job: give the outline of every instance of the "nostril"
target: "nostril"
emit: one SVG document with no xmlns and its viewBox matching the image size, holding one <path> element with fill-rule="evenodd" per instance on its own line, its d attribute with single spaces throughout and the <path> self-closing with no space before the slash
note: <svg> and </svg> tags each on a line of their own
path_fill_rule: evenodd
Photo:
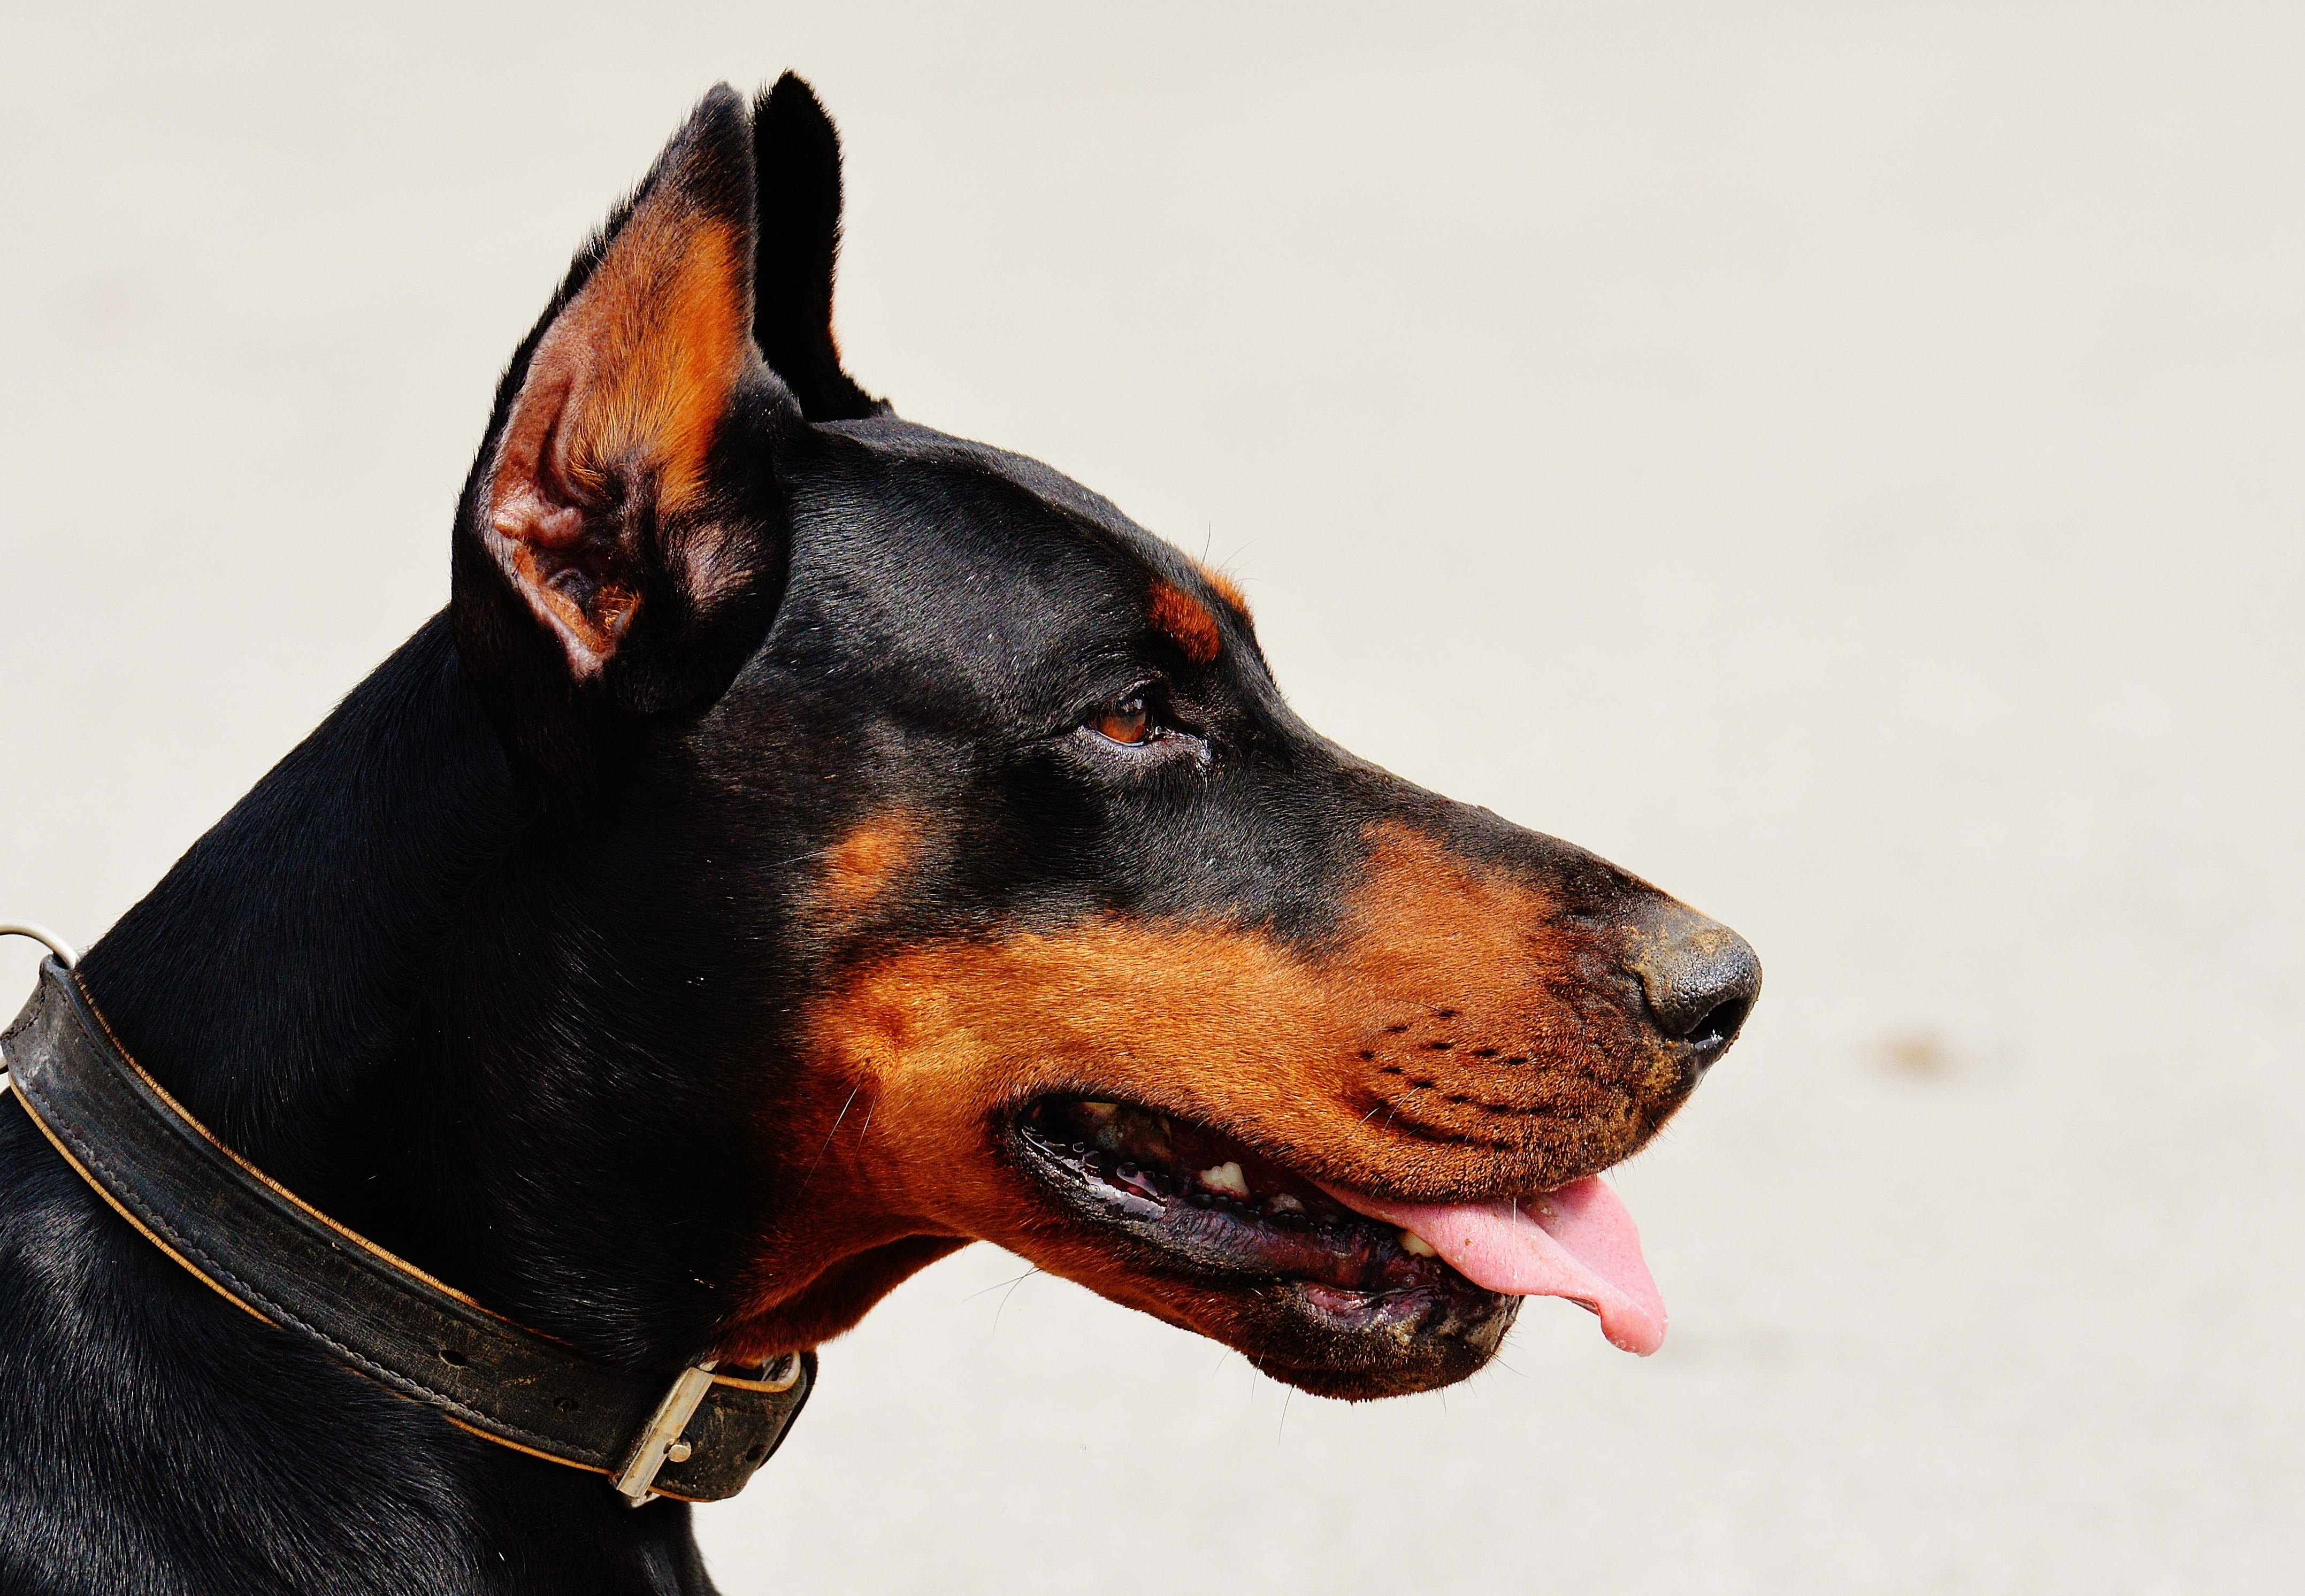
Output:
<svg viewBox="0 0 2305 1596">
<path fill-rule="evenodd" d="M 1737 1036 L 1751 1006 L 1749 998 L 1734 998 L 1718 1005 L 1705 1014 L 1692 1030 L 1688 1039 L 1693 1046 L 1701 1048 L 1723 1048 Z"/>
</svg>

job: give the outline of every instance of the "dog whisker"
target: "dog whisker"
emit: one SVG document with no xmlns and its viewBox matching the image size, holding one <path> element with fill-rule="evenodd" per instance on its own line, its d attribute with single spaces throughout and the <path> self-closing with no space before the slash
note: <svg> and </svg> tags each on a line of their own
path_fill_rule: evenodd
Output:
<svg viewBox="0 0 2305 1596">
<path fill-rule="evenodd" d="M 998 1328 L 1008 1303 L 1016 1289 L 1027 1279 L 1042 1272 L 1036 1266 L 1008 1283 L 1008 1290 L 1004 1293 L 997 1308 L 991 1332 L 992 1337 L 997 1337 Z"/>
<path fill-rule="evenodd" d="M 862 1088 L 860 1083 L 853 1089 L 839 1112 L 799 1184 L 798 1190 L 804 1193 L 849 1109 Z"/>
<path fill-rule="evenodd" d="M 1026 1269 L 1024 1273 L 1008 1279 L 995 1282 L 969 1294 L 962 1301 L 972 1302 L 977 1298 L 1005 1287 L 1012 1289 L 1023 1280 L 1033 1274 L 1041 1272 L 1036 1266 Z"/>
</svg>

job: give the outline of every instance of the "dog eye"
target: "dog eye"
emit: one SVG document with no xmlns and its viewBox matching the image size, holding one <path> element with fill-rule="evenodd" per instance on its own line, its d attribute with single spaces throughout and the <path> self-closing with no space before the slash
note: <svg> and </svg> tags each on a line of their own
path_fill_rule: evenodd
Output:
<svg viewBox="0 0 2305 1596">
<path fill-rule="evenodd" d="M 1154 729 L 1147 706 L 1143 696 L 1132 695 L 1107 708 L 1093 724 L 1100 734 L 1115 743 L 1126 745 L 1141 745 L 1151 740 Z"/>
</svg>

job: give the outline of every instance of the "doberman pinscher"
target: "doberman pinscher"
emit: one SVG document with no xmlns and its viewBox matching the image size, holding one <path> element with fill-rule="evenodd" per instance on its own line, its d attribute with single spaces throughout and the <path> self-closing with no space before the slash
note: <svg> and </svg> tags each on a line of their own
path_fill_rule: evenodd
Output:
<svg viewBox="0 0 2305 1596">
<path fill-rule="evenodd" d="M 1417 788 L 1323 740 L 1284 703 L 1237 590 L 1045 465 L 901 420 L 844 372 L 830 331 L 841 182 L 834 127 L 791 75 L 755 101 L 713 91 L 574 264 L 506 373 L 453 530 L 453 597 L 90 950 L 75 979 L 120 1048 L 218 1141 L 315 1210 L 502 1315 L 623 1370 L 761 1363 L 837 1337 L 906 1277 L 976 1238 L 1229 1347 L 1295 1388 L 1357 1400 L 1447 1385 L 1484 1364 L 1527 1294 L 1580 1301 L 1620 1346 L 1653 1350 L 1664 1327 L 1629 1221 L 1596 1174 L 1640 1148 L 1732 1041 L 1760 984 L 1743 941 L 1595 855 Z M 710 1590 L 681 1501 L 630 1511 L 600 1477 L 498 1446 L 223 1300 L 114 1212 L 13 1106 L 0 1110 L 0 1586 L 12 1592 L 700 1592 Z"/>
</svg>

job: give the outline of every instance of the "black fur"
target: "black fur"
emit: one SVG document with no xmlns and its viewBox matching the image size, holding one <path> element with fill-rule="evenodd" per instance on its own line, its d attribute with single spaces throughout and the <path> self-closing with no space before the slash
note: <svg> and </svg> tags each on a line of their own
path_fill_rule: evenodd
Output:
<svg viewBox="0 0 2305 1596">
<path fill-rule="evenodd" d="M 841 160 L 837 132 L 806 82 L 787 72 L 758 105 L 753 125 L 760 209 L 778 223 L 760 233 L 755 271 L 755 340 L 769 366 L 784 380 L 810 421 L 855 420 L 885 412 L 888 406 L 863 392 L 843 369 L 831 331 L 831 297 L 839 244 L 842 210 Z"/>
</svg>

